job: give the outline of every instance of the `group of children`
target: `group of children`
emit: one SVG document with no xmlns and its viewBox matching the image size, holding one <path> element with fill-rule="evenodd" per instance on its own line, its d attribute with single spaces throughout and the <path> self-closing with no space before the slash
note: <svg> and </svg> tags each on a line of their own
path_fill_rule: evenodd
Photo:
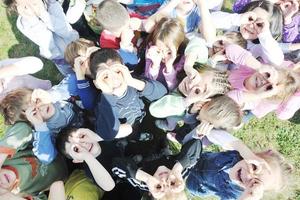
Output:
<svg viewBox="0 0 300 200">
<path fill-rule="evenodd" d="M 235 0 L 231 13 L 221 11 L 224 0 L 4 0 L 5 4 L 18 15 L 16 28 L 39 47 L 41 56 L 52 61 L 65 78 L 58 84 L 53 86 L 49 80 L 43 80 L 30 75 L 42 69 L 43 63 L 39 58 L 33 57 L 16 58 L 0 61 L 0 111 L 6 124 L 10 125 L 0 140 L 0 198 L 9 200 L 34 199 L 69 200 L 73 199 L 104 200 L 136 199 L 183 200 L 196 196 L 200 197 L 214 195 L 223 200 L 256 200 L 265 198 L 268 193 L 281 193 L 292 184 L 291 177 L 294 168 L 275 150 L 271 149 L 260 152 L 254 152 L 230 133 L 240 128 L 253 117 L 261 118 L 274 111 L 279 119 L 286 120 L 292 117 L 300 107 L 300 17 L 298 0 Z M 212 153 L 204 149 L 213 143 L 225 151 Z M 182 147 L 177 151 L 171 148 L 174 144 Z"/>
</svg>

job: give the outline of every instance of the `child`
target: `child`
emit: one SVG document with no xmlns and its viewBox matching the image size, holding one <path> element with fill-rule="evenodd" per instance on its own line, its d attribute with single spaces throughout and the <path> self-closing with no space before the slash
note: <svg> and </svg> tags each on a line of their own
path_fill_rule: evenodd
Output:
<svg viewBox="0 0 300 200">
<path fill-rule="evenodd" d="M 184 32 L 189 35 L 194 35 L 191 33 L 195 32 L 198 32 L 198 27 L 199 29 L 201 17 L 200 16 L 199 1 L 189 0 L 182 1 L 178 0 L 168 0 L 163 4 L 161 8 L 156 14 L 160 14 L 169 16 L 173 18 L 177 18 L 183 21 L 184 23 Z M 208 9 L 219 10 L 220 10 L 221 7 L 223 2 L 222 0 L 214 0 L 212 1 L 207 1 L 208 7 Z"/>
<path fill-rule="evenodd" d="M 22 150 L 17 153 L 12 157 L 7 159 L 0 170 L 0 180 L 6 180 L 1 182 L 0 187 L 0 199 L 10 199 L 14 200 L 21 199 L 48 199 L 44 193 L 45 190 L 48 190 L 52 183 L 56 181 L 63 180 L 66 178 L 67 172 L 67 168 L 65 163 L 62 157 L 58 156 L 52 163 L 48 165 L 44 165 L 38 160 L 36 158 L 31 150 Z M 63 200 L 60 198 L 56 198 L 56 194 L 53 199 Z M 50 191 L 50 194 L 55 194 L 54 191 Z"/>
<path fill-rule="evenodd" d="M 300 42 L 300 37 L 299 30 L 298 28 L 300 23 L 299 22 L 300 16 L 298 12 L 299 10 L 299 3 L 297 0 L 285 1 L 273 0 L 272 3 L 279 5 L 280 9 L 282 10 L 284 22 L 282 40 L 284 42 L 290 43 L 288 42 L 295 43 Z M 236 0 L 233 6 L 233 11 L 237 13 L 241 13 L 245 6 L 251 2 L 251 0 Z"/>
<path fill-rule="evenodd" d="M 84 123 L 84 118 L 83 113 L 76 105 L 66 101 L 52 103 L 51 100 L 50 94 L 45 91 L 39 90 L 19 89 L 21 90 L 16 90 L 8 94 L 1 103 L 1 110 L 6 124 L 13 124 L 19 121 L 29 121 L 34 126 L 35 130 L 33 134 L 34 139 L 33 146 L 33 152 L 38 157 L 41 162 L 48 164 L 53 161 L 57 154 L 57 152 L 53 144 L 56 136 L 60 131 L 63 128 L 67 126 L 82 126 Z"/>
<path fill-rule="evenodd" d="M 236 27 L 240 27 L 239 30 L 245 40 L 246 39 L 248 41 L 247 48 L 256 58 L 261 57 L 264 62 L 279 66 L 283 63 L 284 56 L 279 44 L 275 41 L 280 39 L 282 34 L 282 16 L 279 6 L 274 5 L 267 1 L 254 1 L 249 3 L 242 14 L 231 14 L 223 12 L 217 12 L 211 13 L 213 21 L 214 27 L 228 30 Z"/>
<path fill-rule="evenodd" d="M 96 131 L 103 139 L 108 140 L 115 138 L 124 137 L 130 134 L 133 128 L 141 123 L 146 113 L 145 110 L 145 105 L 141 98 L 145 98 L 150 101 L 158 99 L 167 93 L 165 87 L 157 81 L 149 81 L 147 80 L 143 81 L 132 77 L 127 68 L 121 64 L 121 60 L 117 53 L 112 50 L 99 50 L 92 55 L 91 60 L 91 72 L 96 88 L 102 91 L 101 97 L 99 98 L 95 108 L 96 122 Z M 108 57 L 102 57 L 101 51 L 105 51 L 112 52 L 109 54 L 104 54 Z"/>
<path fill-rule="evenodd" d="M 51 82 L 47 80 L 42 80 L 27 74 L 32 74 L 42 69 L 43 65 L 42 61 L 38 58 L 34 57 L 24 57 L 22 58 L 9 59 L 0 61 L 0 100 L 2 100 L 9 92 L 14 90 L 20 88 L 26 87 L 32 89 L 40 88 L 46 90 L 51 89 Z"/>
<path fill-rule="evenodd" d="M 274 192 L 280 192 L 288 183 L 288 179 L 291 174 L 291 166 L 285 162 L 279 154 L 272 150 L 266 151 L 255 154 L 269 165 L 269 169 L 265 166 L 259 169 L 255 163 L 248 163 L 242 158 L 238 152 L 234 151 L 229 151 L 216 153 L 206 152 L 202 154 L 201 158 L 191 170 L 189 175 L 186 181 L 186 185 L 189 192 L 195 196 L 199 196 L 214 195 L 222 199 L 249 199 L 258 200 L 263 198 L 264 194 L 270 192 L 274 195 Z"/>
<path fill-rule="evenodd" d="M 162 18 L 155 27 L 153 32 L 149 35 L 147 41 L 148 47 L 146 50 L 146 56 L 145 77 L 153 80 L 157 80 L 165 85 L 168 89 L 170 91 L 174 90 L 178 84 L 177 80 L 177 76 L 183 69 L 184 61 L 184 57 L 183 52 L 185 48 L 187 42 L 183 31 L 183 28 L 179 21 L 175 19 Z"/>
<path fill-rule="evenodd" d="M 45 3 L 41 0 L 27 1 L 17 1 L 6 1 L 9 7 L 13 8 L 17 11 L 18 15 L 17 24 L 17 28 L 27 37 L 40 47 L 40 54 L 44 57 L 53 61 L 57 66 L 60 72 L 65 76 L 72 72 L 71 68 L 66 64 L 63 58 L 65 48 L 67 44 L 74 40 L 78 38 L 78 33 L 72 29 L 68 23 L 61 7 L 59 3 L 54 0 L 50 0 Z"/>
<path fill-rule="evenodd" d="M 119 156 L 118 148 L 117 150 L 113 145 L 110 149 L 102 149 L 101 145 L 98 142 L 102 140 L 99 136 L 90 130 L 88 129 L 80 128 L 78 129 L 69 129 L 64 131 L 58 136 L 57 141 L 57 146 L 59 151 L 64 155 L 72 159 L 74 163 L 78 163 L 85 162 L 88 168 L 88 174 L 92 174 L 92 177 L 99 187 L 100 187 L 105 191 L 109 191 L 111 190 L 116 186 L 114 181 L 109 173 L 111 169 L 111 158 L 115 156 Z"/>
</svg>

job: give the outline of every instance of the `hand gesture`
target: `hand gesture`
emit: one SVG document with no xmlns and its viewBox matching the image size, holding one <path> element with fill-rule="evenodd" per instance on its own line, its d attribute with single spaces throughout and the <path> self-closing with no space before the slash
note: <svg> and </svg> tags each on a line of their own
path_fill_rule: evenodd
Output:
<svg viewBox="0 0 300 200">
<path fill-rule="evenodd" d="M 242 14 L 241 13 L 240 22 L 241 26 L 243 24 L 250 24 L 254 22 L 255 20 L 256 22 L 257 17 L 256 13 L 255 13 L 251 11 L 247 12 L 246 12 Z"/>
<path fill-rule="evenodd" d="M 85 76 L 87 68 L 84 63 L 86 62 L 87 58 L 82 56 L 78 56 L 80 57 L 75 58 L 74 63 L 74 71 L 76 75 L 77 80 L 84 80 L 85 78 Z"/>
<path fill-rule="evenodd" d="M 39 125 L 43 123 L 43 119 L 39 112 L 34 106 L 29 106 L 31 107 L 27 108 L 26 112 L 25 110 L 26 117 L 31 124 L 35 126 Z"/>
<path fill-rule="evenodd" d="M 260 18 L 256 20 L 255 23 L 255 30 L 257 34 L 258 35 L 262 33 L 269 32 L 270 32 L 270 28 L 269 30 L 270 25 L 269 21 L 266 20 L 268 19 L 260 19 Z"/>
<path fill-rule="evenodd" d="M 156 68 L 160 68 L 160 64 L 162 60 L 162 54 L 158 48 L 157 46 L 152 46 L 147 50 L 146 54 L 146 58 L 151 60 L 152 62 L 152 67 Z"/>
<path fill-rule="evenodd" d="M 133 84 L 132 83 L 134 78 L 132 76 L 128 68 L 125 66 L 121 64 L 117 64 L 112 67 L 115 69 L 112 69 L 120 73 L 121 73 L 124 79 L 129 86 L 133 86 Z"/>
<path fill-rule="evenodd" d="M 263 75 L 265 79 L 266 79 L 272 84 L 276 84 L 278 81 L 279 75 L 278 71 L 275 67 L 267 65 L 262 65 L 258 70 L 259 73 Z"/>
<path fill-rule="evenodd" d="M 173 70 L 174 69 L 173 64 L 177 56 L 177 51 L 174 49 L 164 57 L 166 69 L 165 68 L 166 72 L 169 72 Z"/>
<path fill-rule="evenodd" d="M 190 79 L 189 84 L 189 88 L 192 88 L 197 85 L 202 81 L 202 79 L 198 71 L 193 68 L 186 70 L 187 77 Z"/>
<path fill-rule="evenodd" d="M 152 176 L 150 177 L 149 177 L 146 183 L 148 187 L 150 192 L 153 196 L 153 197 L 158 199 L 162 198 L 165 194 L 165 187 L 159 180 Z"/>
<path fill-rule="evenodd" d="M 41 89 L 35 89 L 32 94 L 31 97 L 32 102 L 38 105 L 41 104 L 47 104 L 51 103 L 51 98 L 50 94 L 46 91 Z"/>
<path fill-rule="evenodd" d="M 291 23 L 292 22 L 292 18 L 299 10 L 299 4 L 297 0 L 288 0 L 283 2 L 279 5 L 282 11 L 284 18 L 284 24 L 286 24 L 286 25 Z"/>
<path fill-rule="evenodd" d="M 185 100 L 186 104 L 187 107 L 192 104 L 198 102 L 207 102 L 211 100 L 211 99 L 208 98 L 212 95 L 211 91 L 207 90 L 207 88 L 205 88 L 202 92 L 201 89 L 198 87 L 194 87 L 190 92 L 186 98 Z"/>
<path fill-rule="evenodd" d="M 218 62 L 222 62 L 227 60 L 227 58 L 225 54 L 225 50 L 226 49 L 222 50 L 216 53 L 212 56 L 211 55 L 210 62 L 212 68 L 216 68 L 216 66 Z"/>
<path fill-rule="evenodd" d="M 261 199 L 263 196 L 264 188 L 263 184 L 259 179 L 255 178 L 253 178 L 248 185 L 247 185 L 245 190 L 242 196 L 243 197 L 245 197 L 241 199 L 246 199 L 257 200 Z"/>
<path fill-rule="evenodd" d="M 71 146 L 70 155 L 73 159 L 73 163 L 82 163 L 90 154 L 86 149 L 80 146 L 80 145 L 75 144 Z"/>
<path fill-rule="evenodd" d="M 75 142 L 76 143 L 83 143 L 87 142 L 90 143 L 102 141 L 103 139 L 98 135 L 94 132 L 89 129 L 85 128 L 79 128 L 78 130 L 71 135 L 71 140 Z"/>
<path fill-rule="evenodd" d="M 197 139 L 201 139 L 210 133 L 211 131 L 214 127 L 213 125 L 208 122 L 204 121 L 202 121 L 196 128 L 196 132 L 194 136 L 193 137 Z"/>
</svg>

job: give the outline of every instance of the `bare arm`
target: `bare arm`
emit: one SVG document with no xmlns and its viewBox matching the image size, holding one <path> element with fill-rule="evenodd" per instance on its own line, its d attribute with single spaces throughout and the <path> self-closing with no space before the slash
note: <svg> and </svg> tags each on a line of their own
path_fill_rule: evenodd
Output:
<svg viewBox="0 0 300 200">
<path fill-rule="evenodd" d="M 52 183 L 50 187 L 50 190 L 48 199 L 51 200 L 64 200 L 66 199 L 65 194 L 64 184 L 63 181 L 57 181 L 53 183 Z"/>
</svg>

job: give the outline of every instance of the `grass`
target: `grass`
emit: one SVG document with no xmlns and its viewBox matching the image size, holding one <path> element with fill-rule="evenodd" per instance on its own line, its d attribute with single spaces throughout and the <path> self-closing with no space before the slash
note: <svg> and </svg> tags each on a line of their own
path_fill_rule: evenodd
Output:
<svg viewBox="0 0 300 200">
<path fill-rule="evenodd" d="M 254 119 L 252 120 L 240 130 L 234 133 L 238 137 L 242 139 L 248 146 L 255 150 L 263 150 L 271 147 L 275 148 L 294 164 L 297 170 L 296 171 L 297 176 L 299 176 L 300 162 L 300 124 L 300 114 L 296 114 L 294 118 L 289 121 L 278 121 L 274 115 L 271 114 L 262 119 Z M 38 47 L 22 35 L 16 28 L 16 16 L 7 13 L 4 5 L 1 2 L 0 7 L 0 59 L 20 57 L 32 55 L 39 57 L 39 52 Z M 51 80 L 54 85 L 62 78 L 59 74 L 54 65 L 50 61 L 43 59 L 45 64 L 43 70 L 34 75 L 38 77 Z M 224 2 L 223 9 L 229 11 L 232 5 L 232 0 L 228 0 Z M 3 120 L 0 116 L 0 136 L 4 133 L 6 127 L 3 123 Z M 293 200 L 300 200 L 300 188 L 297 189 L 296 195 L 289 199 Z M 283 197 L 279 197 L 278 200 L 287 199 Z M 195 198 L 198 200 L 201 198 Z M 300 183 L 299 178 L 298 181 Z"/>
</svg>

